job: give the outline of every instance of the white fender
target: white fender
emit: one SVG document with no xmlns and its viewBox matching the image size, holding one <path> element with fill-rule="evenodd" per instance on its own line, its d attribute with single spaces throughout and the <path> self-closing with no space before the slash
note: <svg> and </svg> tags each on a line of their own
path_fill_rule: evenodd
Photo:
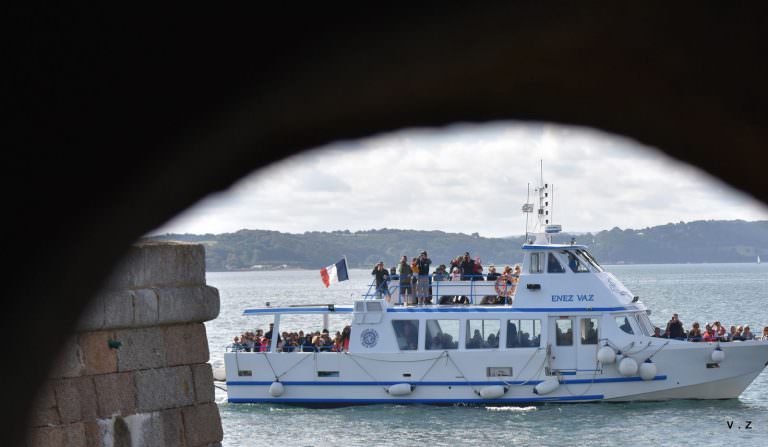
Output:
<svg viewBox="0 0 768 447">
<path fill-rule="evenodd" d="M 547 394 L 553 391 L 558 388 L 559 384 L 558 378 L 551 377 L 538 384 L 534 388 L 534 393 L 541 395 Z"/>
<path fill-rule="evenodd" d="M 269 392 L 273 397 L 277 397 L 281 396 L 284 392 L 284 385 L 280 382 L 276 381 L 271 384 L 269 388 Z"/>
<path fill-rule="evenodd" d="M 638 371 L 638 366 L 637 361 L 630 357 L 624 357 L 619 364 L 619 371 L 621 375 L 627 377 L 635 375 Z"/>
<path fill-rule="evenodd" d="M 616 359 L 616 352 L 611 347 L 607 346 L 602 346 L 604 347 L 600 348 L 597 354 L 597 360 L 602 364 L 609 364 L 613 363 Z"/>
<path fill-rule="evenodd" d="M 640 365 L 639 370 L 639 374 L 642 379 L 647 381 L 652 380 L 657 374 L 657 365 L 648 359 Z"/>
<path fill-rule="evenodd" d="M 621 351 L 618 351 L 615 358 L 615 362 L 617 365 L 618 366 L 625 357 Z"/>
<path fill-rule="evenodd" d="M 224 367 L 214 367 L 212 370 L 214 380 L 217 381 L 221 382 L 225 382 L 226 380 L 226 372 Z"/>
<path fill-rule="evenodd" d="M 492 386 L 487 386 L 480 389 L 479 394 L 481 398 L 488 399 L 494 399 L 498 398 L 502 396 L 506 393 L 507 389 L 500 385 L 496 385 Z"/>
<path fill-rule="evenodd" d="M 407 395 L 411 394 L 414 388 L 410 383 L 399 383 L 389 387 L 387 391 L 390 395 L 395 396 L 400 396 Z"/>
<path fill-rule="evenodd" d="M 718 363 L 724 361 L 725 357 L 725 352 L 719 347 L 718 347 L 712 352 L 711 357 L 712 361 Z"/>
</svg>

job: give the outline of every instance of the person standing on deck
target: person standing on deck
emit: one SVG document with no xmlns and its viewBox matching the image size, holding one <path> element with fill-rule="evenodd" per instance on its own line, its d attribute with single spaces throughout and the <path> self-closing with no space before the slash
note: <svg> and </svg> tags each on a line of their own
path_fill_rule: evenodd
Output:
<svg viewBox="0 0 768 447">
<path fill-rule="evenodd" d="M 678 313 L 674 313 L 667 325 L 665 332 L 665 337 L 673 339 L 685 339 L 685 331 L 682 323 L 679 319 Z"/>
<path fill-rule="evenodd" d="M 413 294 L 411 284 L 412 270 L 408 262 L 407 256 L 403 255 L 400 264 L 398 265 L 399 283 L 399 294 L 400 300 L 403 305 L 407 305 L 412 304 Z"/>
<path fill-rule="evenodd" d="M 474 275 L 474 261 L 470 257 L 469 252 L 466 252 L 461 260 L 460 265 L 461 275 L 462 273 L 461 280 L 463 281 L 468 280 L 472 280 Z"/>
<path fill-rule="evenodd" d="M 418 280 L 420 292 L 418 304 L 422 305 L 431 300 L 431 282 L 429 274 L 431 259 L 429 259 L 425 250 L 422 250 L 417 260 L 418 270 Z"/>
<path fill-rule="evenodd" d="M 388 270 L 384 266 L 384 262 L 380 261 L 373 269 L 372 273 L 375 277 L 376 287 L 376 295 L 377 299 L 382 299 L 382 296 L 386 296 L 386 301 L 389 303 L 391 300 L 391 296 L 389 292 L 388 286 L 389 274 Z"/>
</svg>

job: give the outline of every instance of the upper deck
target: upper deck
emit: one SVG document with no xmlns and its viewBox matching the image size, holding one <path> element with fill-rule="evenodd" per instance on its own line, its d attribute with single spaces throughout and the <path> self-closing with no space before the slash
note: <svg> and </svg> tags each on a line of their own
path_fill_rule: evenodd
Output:
<svg viewBox="0 0 768 447">
<path fill-rule="evenodd" d="M 511 284 L 503 277 L 489 281 L 481 275 L 468 280 L 452 280 L 444 275 L 430 274 L 424 285 L 430 305 L 424 306 L 424 311 L 439 311 L 430 308 L 439 305 L 443 297 L 460 296 L 466 297 L 470 308 L 481 311 L 478 305 L 485 303 L 484 299 L 501 295 L 509 295 L 503 304 L 493 306 L 507 307 L 520 311 L 599 311 L 644 310 L 642 303 L 612 274 L 604 270 L 583 244 L 523 244 L 523 259 L 521 271 L 516 284 Z M 392 298 L 392 311 L 413 312 L 412 308 L 398 308 L 402 303 L 403 289 L 407 287 L 419 287 L 410 282 L 403 283 L 397 275 L 392 275 L 388 284 L 388 291 Z M 376 284 L 372 281 L 362 299 L 379 299 L 381 294 L 376 294 Z M 415 282 L 424 281 L 426 277 L 421 276 Z"/>
</svg>

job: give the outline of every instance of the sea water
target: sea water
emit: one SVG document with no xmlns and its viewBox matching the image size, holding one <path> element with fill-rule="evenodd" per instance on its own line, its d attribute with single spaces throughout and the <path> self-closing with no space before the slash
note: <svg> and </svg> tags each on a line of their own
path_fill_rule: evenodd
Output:
<svg viewBox="0 0 768 447">
<path fill-rule="evenodd" d="M 699 401 L 694 400 L 640 403 L 545 404 L 532 406 L 489 407 L 479 406 L 374 405 L 329 409 L 312 409 L 271 404 L 228 404 L 224 390 L 216 389 L 216 396 L 222 419 L 225 446 L 308 445 L 370 446 L 375 445 L 478 445 L 487 446 L 510 445 L 689 445 L 693 443 L 763 445 L 768 444 L 768 372 L 764 371 L 738 399 Z M 663 329 L 672 313 L 678 313 L 687 329 L 695 320 L 702 324 L 718 320 L 726 326 L 746 324 L 757 334 L 768 324 L 768 264 L 712 264 L 605 266 L 652 310 L 651 321 Z M 324 288 L 318 271 L 241 272 L 207 273 L 208 284 L 220 289 L 221 313 L 217 319 L 206 324 L 213 367 L 223 365 L 224 347 L 243 331 L 268 326 L 268 317 L 245 317 L 242 310 L 254 306 L 328 303 L 348 305 L 367 290 L 371 277 L 369 270 L 350 270 L 350 280 Z M 281 330 L 320 330 L 323 322 L 320 314 L 281 318 Z M 348 324 L 349 315 L 330 318 L 331 334 Z"/>
</svg>

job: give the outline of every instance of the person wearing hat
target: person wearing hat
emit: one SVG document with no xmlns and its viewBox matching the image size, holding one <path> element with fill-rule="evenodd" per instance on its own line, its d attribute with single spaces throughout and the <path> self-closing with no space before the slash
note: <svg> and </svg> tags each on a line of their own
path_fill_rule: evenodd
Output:
<svg viewBox="0 0 768 447">
<path fill-rule="evenodd" d="M 386 301 L 389 303 L 391 300 L 391 296 L 389 292 L 388 286 L 389 274 L 388 270 L 384 266 L 384 262 L 380 261 L 375 266 L 371 274 L 375 276 L 376 288 L 376 295 L 377 299 L 382 299 L 382 296 L 386 296 Z"/>
</svg>

